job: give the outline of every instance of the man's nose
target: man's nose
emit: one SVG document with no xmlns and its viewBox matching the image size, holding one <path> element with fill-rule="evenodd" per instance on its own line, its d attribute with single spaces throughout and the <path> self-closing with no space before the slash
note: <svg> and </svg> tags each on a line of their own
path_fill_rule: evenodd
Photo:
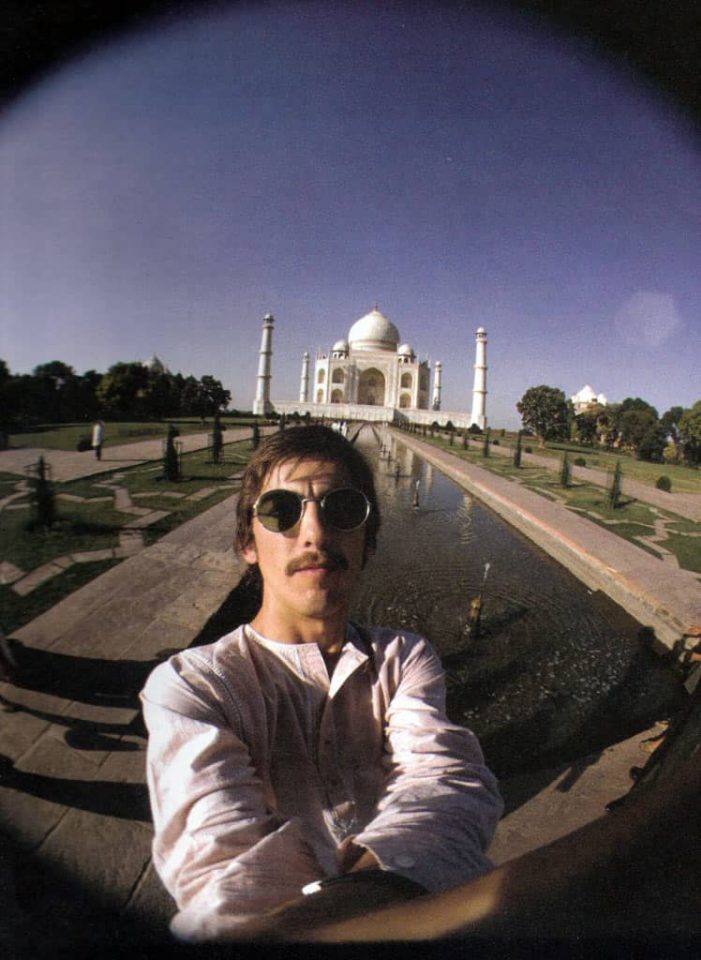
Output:
<svg viewBox="0 0 701 960">
<path fill-rule="evenodd" d="M 321 544 L 327 539 L 328 529 L 325 523 L 321 506 L 318 502 L 312 501 L 307 501 L 304 505 L 304 509 L 299 524 L 299 535 L 303 542 L 311 544 Z"/>
</svg>

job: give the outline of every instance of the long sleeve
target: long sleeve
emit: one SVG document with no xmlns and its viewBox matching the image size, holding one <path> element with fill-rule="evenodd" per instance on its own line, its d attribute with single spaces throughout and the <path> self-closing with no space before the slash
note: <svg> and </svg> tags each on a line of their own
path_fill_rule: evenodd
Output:
<svg viewBox="0 0 701 960">
<path fill-rule="evenodd" d="M 217 674 L 176 668 L 171 661 L 158 667 L 151 676 L 141 697 L 149 736 L 147 771 L 154 823 L 154 865 L 179 908 L 171 928 L 180 937 L 193 940 L 223 938 L 244 921 L 299 895 L 301 887 L 322 874 L 304 838 L 299 820 L 282 820 L 266 801 L 265 789 L 253 767 L 248 748 L 236 734 L 232 716 L 227 716 L 223 705 L 235 709 L 227 688 L 216 690 Z"/>
<path fill-rule="evenodd" d="M 373 818 L 356 837 L 356 841 L 372 851 L 383 866 L 419 883 L 431 891 L 443 889 L 469 880 L 492 868 L 486 852 L 503 809 L 495 778 L 487 768 L 476 737 L 468 730 L 452 724 L 446 717 L 444 673 L 436 656 L 424 639 L 415 637 L 402 654 L 397 685 L 386 710 L 385 755 L 388 777 Z"/>
</svg>

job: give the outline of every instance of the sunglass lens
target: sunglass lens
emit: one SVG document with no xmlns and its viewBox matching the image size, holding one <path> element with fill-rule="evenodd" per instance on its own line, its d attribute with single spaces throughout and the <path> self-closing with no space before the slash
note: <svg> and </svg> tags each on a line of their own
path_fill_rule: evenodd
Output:
<svg viewBox="0 0 701 960">
<path fill-rule="evenodd" d="M 333 491 L 324 497 L 324 510 L 325 520 L 328 525 L 340 530 L 350 531 L 362 525 L 368 517 L 368 503 L 364 495 L 358 490 L 348 488 Z"/>
<path fill-rule="evenodd" d="M 301 513 L 301 498 L 292 491 L 272 491 L 259 499 L 255 514 L 266 529 L 276 532 L 283 532 L 293 527 L 299 520 Z"/>
</svg>

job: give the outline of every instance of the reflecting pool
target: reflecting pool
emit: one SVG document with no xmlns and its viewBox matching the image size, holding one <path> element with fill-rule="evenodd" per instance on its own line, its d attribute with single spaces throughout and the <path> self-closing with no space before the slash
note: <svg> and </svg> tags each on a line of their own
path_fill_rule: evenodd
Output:
<svg viewBox="0 0 701 960">
<path fill-rule="evenodd" d="M 427 635 L 438 651 L 448 674 L 449 710 L 453 719 L 471 727 L 481 738 L 489 762 L 500 776 L 574 759 L 618 741 L 670 713 L 681 700 L 680 683 L 672 668 L 640 641 L 640 625 L 604 595 L 593 592 L 471 496 L 401 444 L 401 439 L 366 425 L 356 441 L 375 467 L 383 521 L 376 555 L 368 562 L 351 616 L 361 623 L 388 624 Z M 481 629 L 478 637 L 469 636 L 469 601 L 483 591 Z"/>
</svg>

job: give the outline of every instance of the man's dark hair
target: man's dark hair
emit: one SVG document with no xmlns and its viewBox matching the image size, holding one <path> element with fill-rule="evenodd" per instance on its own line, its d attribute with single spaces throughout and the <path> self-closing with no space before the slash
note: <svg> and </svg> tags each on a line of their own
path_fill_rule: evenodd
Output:
<svg viewBox="0 0 701 960">
<path fill-rule="evenodd" d="M 252 539 L 253 507 L 271 471 L 283 463 L 314 459 L 339 464 L 348 471 L 351 485 L 364 493 L 370 502 L 371 510 L 365 528 L 365 552 L 375 549 L 380 520 L 379 511 L 372 470 L 361 452 L 340 433 L 322 425 L 291 427 L 275 433 L 264 440 L 249 462 L 244 472 L 237 508 L 237 524 L 234 547 L 240 552 L 250 544 Z"/>
</svg>

